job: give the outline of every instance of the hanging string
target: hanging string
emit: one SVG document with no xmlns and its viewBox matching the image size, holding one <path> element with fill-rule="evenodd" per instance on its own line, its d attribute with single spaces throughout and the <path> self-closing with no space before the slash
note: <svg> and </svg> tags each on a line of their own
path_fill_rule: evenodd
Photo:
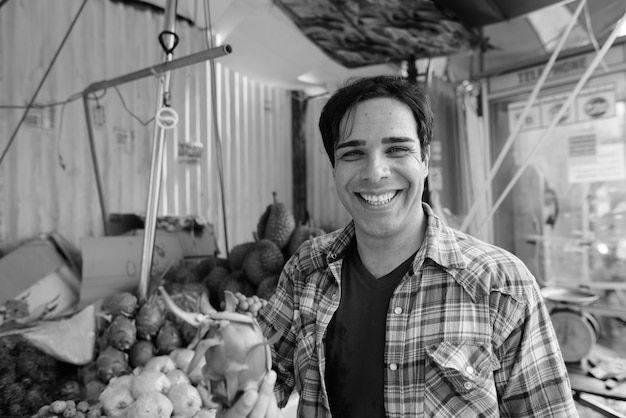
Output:
<svg viewBox="0 0 626 418">
<path fill-rule="evenodd" d="M 52 60 L 42 78 L 36 90 L 24 111 L 20 120 L 17 125 L 0 157 L 0 166 L 6 156 L 10 147 L 14 141 L 21 126 L 25 120 L 30 109 L 32 108 L 37 96 L 50 72 L 56 60 L 64 46 L 74 26 L 83 10 L 87 0 L 84 0 L 79 9 L 76 15 L 72 21 L 65 35 Z"/>
<path fill-rule="evenodd" d="M 222 209 L 224 236 L 226 251 L 226 258 L 228 258 L 229 252 L 228 235 L 224 181 L 223 162 L 222 146 L 218 123 L 216 85 L 216 78 L 215 61 L 212 59 L 209 60 L 210 68 L 210 81 L 213 123 L 216 145 L 218 175 L 220 186 Z M 207 26 L 206 35 L 208 48 L 213 48 L 213 32 L 209 7 L 208 0 L 204 2 L 205 19 Z"/>
</svg>

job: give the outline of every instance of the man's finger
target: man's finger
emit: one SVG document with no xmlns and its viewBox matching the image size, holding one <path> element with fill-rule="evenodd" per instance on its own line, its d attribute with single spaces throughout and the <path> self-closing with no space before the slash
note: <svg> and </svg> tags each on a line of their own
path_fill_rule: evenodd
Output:
<svg viewBox="0 0 626 418">
<path fill-rule="evenodd" d="M 276 374 L 274 370 L 270 370 L 264 378 L 260 388 L 257 403 L 249 417 L 250 418 L 260 418 L 268 416 L 267 412 L 272 403 L 276 405 L 275 395 L 274 397 L 273 391 L 274 385 L 276 381 Z"/>
<path fill-rule="evenodd" d="M 259 395 L 255 390 L 251 390 L 244 392 L 232 408 L 224 411 L 220 414 L 218 414 L 218 417 L 223 418 L 243 418 L 247 416 L 252 410 L 256 403 Z"/>
</svg>

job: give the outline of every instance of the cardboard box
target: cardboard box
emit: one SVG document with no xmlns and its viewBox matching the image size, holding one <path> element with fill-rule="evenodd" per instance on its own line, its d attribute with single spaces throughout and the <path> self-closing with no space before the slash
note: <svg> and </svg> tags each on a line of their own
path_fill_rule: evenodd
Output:
<svg viewBox="0 0 626 418">
<path fill-rule="evenodd" d="M 162 216 L 157 219 L 157 232 L 171 234 L 176 236 L 180 243 L 185 258 L 212 256 L 218 254 L 218 247 L 213 224 L 204 222 L 200 222 L 194 217 L 188 217 Z M 144 220 L 142 216 L 135 214 L 113 213 L 109 215 L 108 228 L 108 236 L 127 235 L 133 235 L 144 236 Z M 185 228 L 179 227 L 184 224 Z"/>
<path fill-rule="evenodd" d="M 217 255 L 218 251 L 217 241 L 214 232 L 213 225 L 207 224 L 202 231 L 186 231 L 184 230 L 172 232 L 160 230 L 157 230 L 157 234 L 164 235 L 168 235 L 173 237 L 178 241 L 184 257 L 186 258 L 201 257 L 205 257 Z M 133 230 L 131 234 L 138 236 L 143 236 L 145 232 L 143 229 Z"/>
<path fill-rule="evenodd" d="M 83 267 L 82 276 L 82 284 L 80 290 L 79 308 L 86 306 L 110 295 L 125 291 L 136 292 L 140 280 L 144 235 L 123 235 L 121 236 L 97 237 L 83 238 L 81 242 L 82 262 Z M 163 231 L 156 231 L 151 274 L 157 276 L 163 273 L 170 267 L 183 259 L 184 254 L 177 236 Z"/>
<path fill-rule="evenodd" d="M 0 323 L 9 320 L 18 320 L 22 323 L 28 323 L 40 319 L 54 319 L 72 311 L 77 303 L 80 286 L 80 279 L 73 266 L 72 260 L 65 259 L 63 251 L 59 251 L 58 242 L 51 235 L 44 235 L 38 238 L 27 241 L 0 259 Z"/>
<path fill-rule="evenodd" d="M 137 215 L 133 214 L 115 213 L 111 213 L 107 222 L 108 236 L 114 236 L 126 234 L 136 229 L 144 228 L 144 221 Z"/>
</svg>

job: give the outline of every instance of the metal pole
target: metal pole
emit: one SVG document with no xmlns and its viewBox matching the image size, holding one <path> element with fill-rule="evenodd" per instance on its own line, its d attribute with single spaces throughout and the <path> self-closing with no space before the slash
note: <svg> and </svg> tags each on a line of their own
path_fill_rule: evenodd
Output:
<svg viewBox="0 0 626 418">
<path fill-rule="evenodd" d="M 159 204 L 165 142 L 165 127 L 158 119 L 164 110 L 170 109 L 170 90 L 171 72 L 167 71 L 159 77 L 157 101 L 157 117 L 155 121 L 152 155 L 152 162 L 149 183 L 147 210 L 144 228 L 144 235 L 140 277 L 138 289 L 138 298 L 142 301 L 146 300 L 151 271 L 156 229 L 156 222 Z M 177 0 L 168 0 L 165 9 L 165 21 L 164 30 L 158 38 L 165 51 L 165 62 L 172 62 L 173 50 L 177 43 L 177 37 L 175 32 Z M 164 113 L 171 117 L 177 115 L 172 110 Z M 170 127 L 175 127 L 175 119 Z"/>
<path fill-rule="evenodd" d="M 96 147 L 94 138 L 87 93 L 82 95 L 86 119 L 88 136 L 92 161 L 93 165 L 96 184 L 104 230 L 105 237 L 109 235 L 108 220 L 107 222 L 108 216 L 104 199 L 104 195 L 96 151 Z"/>
<path fill-rule="evenodd" d="M 211 97 L 211 106 L 213 121 L 213 129 L 215 137 L 216 151 L 216 158 L 219 176 L 223 223 L 225 248 L 226 256 L 228 259 L 229 251 L 227 216 L 225 193 L 222 146 L 217 109 L 218 104 L 216 88 L 216 68 L 215 63 L 212 59 L 209 63 L 210 69 Z M 205 19 L 207 27 L 206 36 L 208 47 L 213 49 L 214 45 L 214 37 L 208 0 L 204 2 Z"/>
<path fill-rule="evenodd" d="M 484 187 L 479 192 L 473 204 L 461 225 L 460 230 L 467 231 L 469 224 L 476 214 L 479 205 L 481 201 L 480 199 L 490 187 L 495 176 L 522 127 L 527 115 L 539 92 L 546 80 L 564 44 L 575 24 L 587 0 L 581 0 L 561 38 L 557 46 L 553 52 L 539 79 L 534 87 L 528 100 L 527 101 L 523 110 L 498 156 L 484 183 Z"/>
<path fill-rule="evenodd" d="M 625 13 L 616 24 L 612 32 L 609 36 L 602 48 L 596 55 L 570 94 L 565 102 L 553 118 L 550 124 L 542 136 L 534 145 L 526 159 L 509 182 L 496 202 L 486 217 L 479 226 L 478 231 L 480 231 L 485 224 L 493 215 L 502 203 L 526 169 L 547 138 L 549 137 L 556 126 L 565 113 L 569 108 L 574 100 L 593 72 L 602 60 L 612 45 L 619 33 L 620 27 L 626 17 Z"/>
<path fill-rule="evenodd" d="M 90 84 L 82 93 L 84 96 L 90 93 L 98 91 L 146 77 L 158 75 L 162 73 L 191 65 L 201 62 L 221 57 L 232 53 L 232 47 L 226 44 L 195 53 L 167 62 L 155 65 L 139 70 L 108 80 L 104 80 Z"/>
</svg>

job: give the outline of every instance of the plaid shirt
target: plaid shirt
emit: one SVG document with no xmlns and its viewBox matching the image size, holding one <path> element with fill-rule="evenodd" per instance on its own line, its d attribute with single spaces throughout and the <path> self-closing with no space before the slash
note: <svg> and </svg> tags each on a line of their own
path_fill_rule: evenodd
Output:
<svg viewBox="0 0 626 418">
<path fill-rule="evenodd" d="M 425 239 L 410 268 L 391 298 L 387 315 L 387 330 L 385 350 L 385 409 L 388 417 L 578 417 L 566 370 L 551 322 L 536 281 L 521 261 L 506 251 L 444 226 L 428 206 L 424 205 L 428 223 Z M 328 325 L 341 300 L 340 285 L 343 254 L 354 235 L 354 226 L 352 222 L 344 229 L 307 241 L 285 265 L 275 294 L 257 317 L 267 337 L 280 333 L 272 348 L 274 367 L 278 374 L 275 392 L 280 406 L 284 406 L 294 388 L 299 394 L 298 416 L 308 418 L 331 417 L 324 379 L 325 367 L 325 336 Z"/>
</svg>

